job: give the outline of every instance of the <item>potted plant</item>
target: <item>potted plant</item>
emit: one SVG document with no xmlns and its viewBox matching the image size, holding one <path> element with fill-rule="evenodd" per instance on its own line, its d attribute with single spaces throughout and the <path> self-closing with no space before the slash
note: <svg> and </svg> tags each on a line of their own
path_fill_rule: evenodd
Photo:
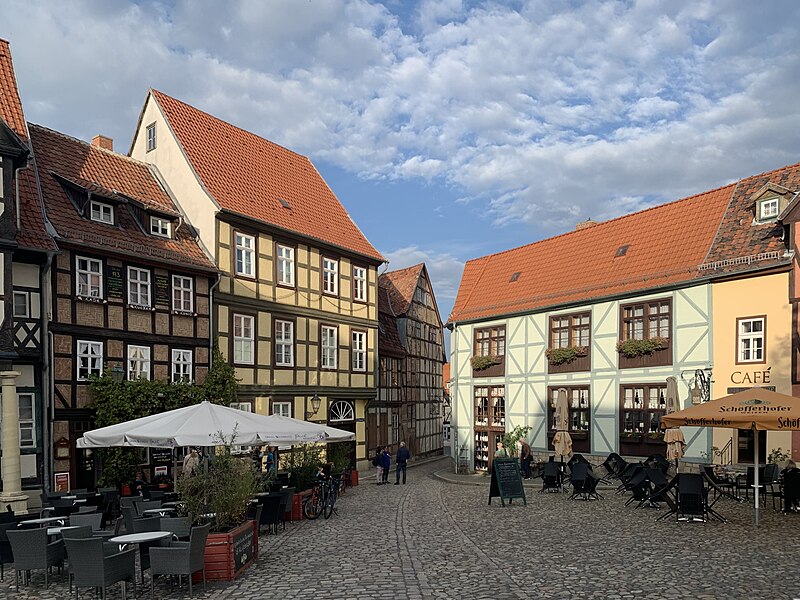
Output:
<svg viewBox="0 0 800 600">
<path fill-rule="evenodd" d="M 663 433 L 659 432 L 649 432 L 646 437 L 646 441 L 658 443 L 663 442 L 664 437 Z"/>
<path fill-rule="evenodd" d="M 471 365 L 473 369 L 478 371 L 486 369 L 500 362 L 500 356 L 490 355 L 485 356 L 475 355 L 470 360 Z"/>
<path fill-rule="evenodd" d="M 257 487 L 257 476 L 250 460 L 236 457 L 230 454 L 231 439 L 216 451 L 208 464 L 198 469 L 191 475 L 179 478 L 176 487 L 182 499 L 181 513 L 192 517 L 196 523 L 209 519 L 202 516 L 213 513 L 211 532 L 207 540 L 205 553 L 206 579 L 231 581 L 253 562 L 258 552 L 257 524 L 245 519 L 249 504 Z"/>
<path fill-rule="evenodd" d="M 289 515 L 291 521 L 303 519 L 302 505 L 305 497 L 310 495 L 312 483 L 323 461 L 323 446 L 315 444 L 304 444 L 295 446 L 286 458 L 286 466 L 290 474 L 289 481 L 291 486 L 295 488 L 295 493 L 292 499 L 291 511 Z"/>
<path fill-rule="evenodd" d="M 545 353 L 551 365 L 559 365 L 572 362 L 578 358 L 587 356 L 588 352 L 588 347 L 584 346 L 567 346 L 569 347 L 553 348 L 546 348 Z"/>
<path fill-rule="evenodd" d="M 654 337 L 646 339 L 634 339 L 632 338 L 618 341 L 616 345 L 617 351 L 628 358 L 633 358 L 652 354 L 658 350 L 666 348 L 669 343 L 669 339 L 662 337 Z"/>
</svg>

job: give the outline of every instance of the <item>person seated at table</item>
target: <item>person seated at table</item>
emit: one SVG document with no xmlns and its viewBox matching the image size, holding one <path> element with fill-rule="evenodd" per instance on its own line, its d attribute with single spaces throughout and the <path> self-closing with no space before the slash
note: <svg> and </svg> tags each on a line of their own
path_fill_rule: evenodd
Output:
<svg viewBox="0 0 800 600">
<path fill-rule="evenodd" d="M 142 491 L 148 484 L 145 478 L 144 474 L 141 470 L 137 470 L 135 479 L 130 486 L 132 491 L 137 494 L 141 495 Z"/>
<path fill-rule="evenodd" d="M 333 468 L 334 467 L 333 462 L 330 461 L 320 466 L 318 472 L 318 476 L 325 479 L 329 479 L 331 477 Z"/>
</svg>

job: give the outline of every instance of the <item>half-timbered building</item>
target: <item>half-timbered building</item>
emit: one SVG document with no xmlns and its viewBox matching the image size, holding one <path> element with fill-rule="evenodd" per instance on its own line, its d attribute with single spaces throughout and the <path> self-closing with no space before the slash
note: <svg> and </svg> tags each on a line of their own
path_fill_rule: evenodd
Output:
<svg viewBox="0 0 800 600">
<path fill-rule="evenodd" d="M 443 444 L 444 393 L 442 379 L 442 367 L 445 361 L 443 341 L 443 329 L 431 283 L 425 265 L 421 263 L 414 266 L 381 274 L 378 288 L 381 331 L 379 336 L 380 386 L 377 402 L 369 409 L 368 422 L 371 433 L 370 440 L 375 440 L 375 446 L 388 444 L 394 448 L 403 440 L 414 456 L 441 453 Z"/>
<path fill-rule="evenodd" d="M 353 461 L 366 459 L 365 408 L 377 393 L 377 267 L 385 260 L 360 231 L 308 158 L 232 125 L 153 89 L 146 99 L 131 147 L 131 156 L 156 165 L 223 273 L 214 295 L 214 330 L 240 381 L 239 408 L 264 414 L 275 413 L 326 423 L 356 432 L 356 444 L 349 444 Z"/>
<path fill-rule="evenodd" d="M 29 126 L 47 215 L 55 229 L 60 250 L 52 267 L 53 409 L 54 471 L 70 473 L 73 488 L 93 487 L 97 466 L 90 450 L 76 449 L 75 440 L 93 426 L 89 384 L 90 376 L 121 370 L 127 379 L 150 378 L 203 382 L 208 369 L 210 352 L 210 286 L 217 282 L 217 268 L 197 243 L 195 231 L 175 204 L 169 191 L 151 166 L 113 152 L 111 140 L 98 135 L 90 144 L 40 126 Z"/>
</svg>

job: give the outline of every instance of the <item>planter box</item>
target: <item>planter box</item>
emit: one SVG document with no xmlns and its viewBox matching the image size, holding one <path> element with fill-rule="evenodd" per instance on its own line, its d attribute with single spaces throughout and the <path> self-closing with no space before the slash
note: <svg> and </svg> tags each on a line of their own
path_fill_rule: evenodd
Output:
<svg viewBox="0 0 800 600">
<path fill-rule="evenodd" d="M 350 477 L 349 484 L 352 488 L 352 486 L 357 486 L 359 482 L 359 473 L 356 469 L 352 469 L 350 473 Z"/>
<path fill-rule="evenodd" d="M 284 516 L 284 520 L 295 521 L 299 521 L 303 519 L 303 499 L 311 494 L 312 490 L 308 489 L 294 494 L 292 498 L 291 510 L 286 512 Z"/>
<path fill-rule="evenodd" d="M 225 533 L 211 533 L 208 537 L 205 549 L 205 568 L 207 580 L 230 581 L 237 577 L 254 562 L 258 554 L 258 544 L 257 525 L 251 520 Z M 202 572 L 193 574 L 193 581 L 202 581 Z"/>
</svg>

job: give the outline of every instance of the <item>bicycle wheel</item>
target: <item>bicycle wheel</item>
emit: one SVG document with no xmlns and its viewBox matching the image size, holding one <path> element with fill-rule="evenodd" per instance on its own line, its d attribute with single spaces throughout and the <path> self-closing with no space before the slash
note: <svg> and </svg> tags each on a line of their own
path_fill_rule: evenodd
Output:
<svg viewBox="0 0 800 600">
<path fill-rule="evenodd" d="M 306 518 L 312 520 L 317 518 L 322 513 L 323 505 L 323 495 L 320 488 L 315 488 L 311 495 L 306 502 L 304 506 L 304 514 Z"/>
<path fill-rule="evenodd" d="M 332 483 L 328 487 L 327 502 L 325 502 L 324 509 L 325 519 L 329 519 L 333 512 L 335 503 L 337 498 L 337 492 L 338 484 Z"/>
</svg>

